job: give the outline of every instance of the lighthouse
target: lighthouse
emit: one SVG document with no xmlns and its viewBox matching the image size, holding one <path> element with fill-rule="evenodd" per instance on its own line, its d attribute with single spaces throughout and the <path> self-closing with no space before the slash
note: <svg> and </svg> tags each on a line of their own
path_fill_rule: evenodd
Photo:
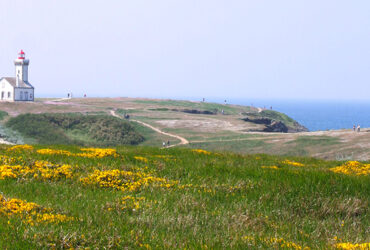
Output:
<svg viewBox="0 0 370 250">
<path fill-rule="evenodd" d="M 19 80 L 26 82 L 28 82 L 28 72 L 29 60 L 25 58 L 25 54 L 23 50 L 21 50 L 18 54 L 18 58 L 14 61 L 15 67 L 15 75 L 17 79 L 17 83 L 19 83 Z"/>
<path fill-rule="evenodd" d="M 0 101 L 8 101 L 12 102 L 17 101 L 34 101 L 34 87 L 29 83 L 28 78 L 28 71 L 29 61 L 26 57 L 25 53 L 22 49 L 18 54 L 18 57 L 14 60 L 15 70 L 15 77 L 4 77 L 0 79 Z"/>
</svg>

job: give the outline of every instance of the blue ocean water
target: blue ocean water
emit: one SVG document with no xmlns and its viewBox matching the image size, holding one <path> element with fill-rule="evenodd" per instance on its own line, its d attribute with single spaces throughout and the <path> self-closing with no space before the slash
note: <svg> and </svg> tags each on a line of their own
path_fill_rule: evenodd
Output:
<svg viewBox="0 0 370 250">
<path fill-rule="evenodd" d="M 258 107 L 270 109 L 270 106 L 274 110 L 284 113 L 291 117 L 307 128 L 311 131 L 315 131 L 337 129 L 348 129 L 352 128 L 354 124 L 359 125 L 363 128 L 370 128 L 370 101 L 318 101 L 310 100 L 312 101 L 288 100 L 263 100 L 259 99 L 255 100 L 249 99 L 229 99 L 226 103 L 244 105 L 251 105 Z M 221 103 L 225 102 L 222 100 L 213 100 Z"/>
</svg>

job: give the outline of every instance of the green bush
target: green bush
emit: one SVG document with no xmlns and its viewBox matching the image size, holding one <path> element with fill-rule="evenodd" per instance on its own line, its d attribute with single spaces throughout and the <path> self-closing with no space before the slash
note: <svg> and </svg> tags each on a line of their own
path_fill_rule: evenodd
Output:
<svg viewBox="0 0 370 250">
<path fill-rule="evenodd" d="M 17 131 L 25 137 L 36 139 L 38 143 L 45 144 L 67 144 L 90 145 L 102 146 L 123 145 L 135 145 L 145 140 L 140 134 L 135 131 L 134 127 L 127 122 L 111 116 L 103 115 L 84 115 L 79 113 L 77 114 L 23 114 L 9 120 L 5 125 Z"/>
<path fill-rule="evenodd" d="M 0 109 L 0 120 L 3 120 L 7 115 L 8 117 L 8 113 L 4 111 L 1 111 Z"/>
</svg>

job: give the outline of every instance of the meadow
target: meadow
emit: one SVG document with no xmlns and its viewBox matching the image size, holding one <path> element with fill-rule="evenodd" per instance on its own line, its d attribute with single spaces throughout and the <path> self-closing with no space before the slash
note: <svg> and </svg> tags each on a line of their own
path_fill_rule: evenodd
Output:
<svg viewBox="0 0 370 250">
<path fill-rule="evenodd" d="M 172 148 L 168 149 L 132 146 L 112 148 L 84 148 L 76 146 L 20 145 L 11 147 L 3 145 L 0 149 L 0 247 L 5 249 L 60 248 L 86 248 L 171 249 L 175 248 L 206 249 L 236 248 L 243 249 L 267 248 L 284 249 L 370 249 L 370 233 L 369 203 L 370 195 L 370 163 L 351 161 L 345 162 L 320 160 L 315 158 L 274 156 L 261 154 L 249 155 L 211 152 L 199 149 Z"/>
</svg>

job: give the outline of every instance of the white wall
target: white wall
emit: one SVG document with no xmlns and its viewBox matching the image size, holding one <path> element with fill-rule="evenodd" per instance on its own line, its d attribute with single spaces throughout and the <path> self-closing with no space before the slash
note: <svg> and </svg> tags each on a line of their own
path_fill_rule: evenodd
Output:
<svg viewBox="0 0 370 250">
<path fill-rule="evenodd" d="M 7 81 L 3 79 L 0 83 L 0 100 L 3 101 L 11 101 L 15 100 L 13 98 L 14 92 L 13 94 L 14 89 L 12 85 L 10 85 Z M 8 99 L 8 94 L 10 91 L 10 96 Z M 1 94 L 4 92 L 4 95 Z M 3 99 L 2 97 L 3 95 Z"/>
</svg>

